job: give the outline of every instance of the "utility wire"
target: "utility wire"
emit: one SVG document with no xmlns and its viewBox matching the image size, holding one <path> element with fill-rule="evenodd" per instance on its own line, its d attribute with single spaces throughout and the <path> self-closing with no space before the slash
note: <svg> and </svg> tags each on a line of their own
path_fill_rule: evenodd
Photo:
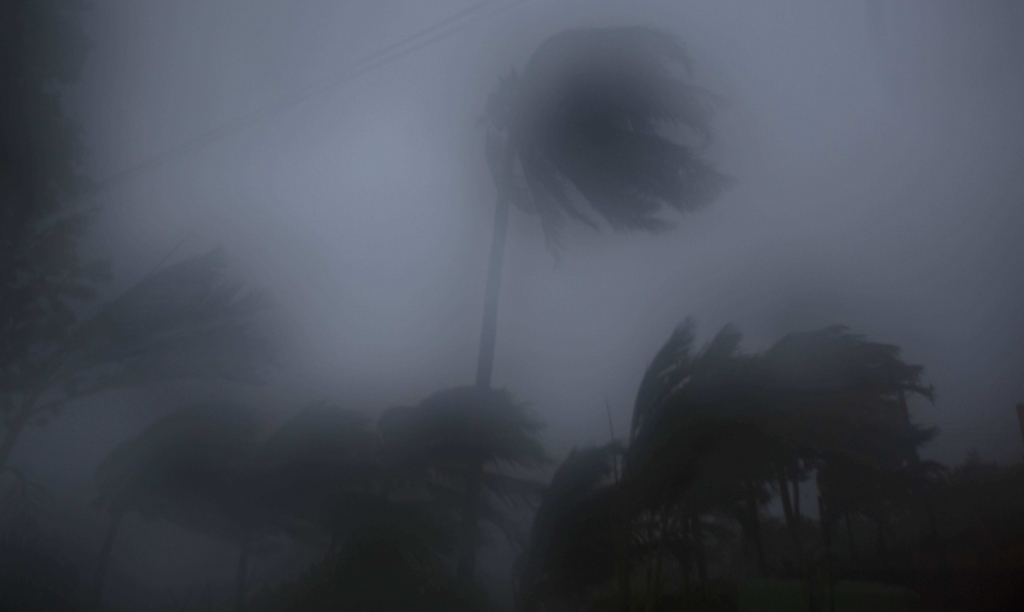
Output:
<svg viewBox="0 0 1024 612">
<path fill-rule="evenodd" d="M 517 0 L 488 13 L 480 14 L 483 9 L 499 4 L 500 0 L 484 0 L 433 24 L 376 52 L 352 67 L 336 75 L 327 81 L 302 88 L 274 103 L 241 116 L 234 120 L 204 132 L 147 158 L 98 182 L 90 195 L 94 196 L 110 190 L 131 179 L 149 172 L 169 162 L 233 135 L 276 114 L 283 112 L 305 101 L 330 91 L 336 87 L 450 36 L 479 18 L 500 15 L 531 0 Z"/>
</svg>

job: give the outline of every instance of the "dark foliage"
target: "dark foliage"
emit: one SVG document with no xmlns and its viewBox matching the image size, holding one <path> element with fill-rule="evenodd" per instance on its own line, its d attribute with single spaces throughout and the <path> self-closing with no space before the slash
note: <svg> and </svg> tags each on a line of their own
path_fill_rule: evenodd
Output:
<svg viewBox="0 0 1024 612">
<path fill-rule="evenodd" d="M 548 238 L 554 241 L 565 218 L 593 225 L 595 215 L 617 229 L 661 230 L 670 224 L 661 214 L 663 208 L 686 212 L 712 202 L 729 182 L 702 157 L 698 149 L 709 141 L 713 98 L 682 78 L 689 66 L 682 47 L 672 36 L 651 28 L 572 29 L 551 37 L 538 48 L 520 75 L 513 71 L 503 78 L 489 101 L 485 120 L 489 130 L 488 156 L 500 194 L 511 198 L 520 208 L 539 215 Z M 667 135 L 669 130 L 683 131 L 689 142 L 673 140 Z M 580 206 L 586 203 L 593 215 Z"/>
<path fill-rule="evenodd" d="M 754 555 L 761 575 L 769 573 L 769 558 L 781 573 L 808 580 L 819 575 L 811 561 L 824 555 L 818 529 L 800 513 L 797 485 L 816 472 L 824 502 L 831 513 L 856 512 L 880 520 L 899 509 L 921 504 L 941 470 L 919 459 L 916 451 L 932 434 L 912 423 L 905 401 L 909 392 L 932 398 L 932 390 L 920 384 L 923 368 L 903 363 L 897 347 L 871 342 L 840 327 L 788 335 L 761 354 L 742 354 L 739 333 L 729 325 L 697 350 L 692 322 L 686 321 L 658 351 L 639 385 L 621 479 L 611 482 L 610 449 L 597 449 L 570 455 L 553 480 L 538 514 L 520 572 L 521 602 L 527 610 L 548 601 L 571 607 L 613 596 L 655 607 L 682 599 L 708 609 L 715 585 L 743 556 Z M 771 539 L 778 530 L 760 511 L 770 499 L 772 486 L 782 493 L 786 534 L 781 543 Z M 669 581 L 668 567 L 676 567 L 682 580 Z"/>
<path fill-rule="evenodd" d="M 364 610 L 368 612 L 442 612 L 482 612 L 491 608 L 483 594 L 466 585 L 458 583 L 441 568 L 410 557 L 393 541 L 360 537 L 339 554 L 329 557 L 306 572 L 303 576 L 267 595 L 265 599 L 267 603 L 259 608 L 271 612 L 326 612 L 336 610 Z"/>
<path fill-rule="evenodd" d="M 480 518 L 492 523 L 515 544 L 524 540 L 517 526 L 503 512 L 502 505 L 530 504 L 539 497 L 541 486 L 529 477 L 529 471 L 545 465 L 549 460 L 538 438 L 542 424 L 521 404 L 514 401 L 508 392 L 501 390 L 482 390 L 475 387 L 460 387 L 435 393 L 414 407 L 395 407 L 382 415 L 378 427 L 394 485 L 411 485 L 423 495 L 449 507 L 452 513 L 461 517 L 476 465 L 482 466 L 479 483 L 484 494 L 479 501 Z"/>
<path fill-rule="evenodd" d="M 617 548 L 615 524 L 623 517 L 617 508 L 621 503 L 621 491 L 612 482 L 613 466 L 620 449 L 613 445 L 572 451 L 555 473 L 535 516 L 527 548 L 517 562 L 517 596 L 521 609 L 532 610 L 547 599 L 571 603 L 583 599 L 590 592 L 611 580 L 614 575 Z"/>
<path fill-rule="evenodd" d="M 86 46 L 79 20 L 80 3 L 74 0 L 10 0 L 0 12 L 0 205 L 0 340 L 0 391 L 8 393 L 18 372 L 30 367 L 36 345 L 57 343 L 76 322 L 76 303 L 94 296 L 94 283 L 104 277 L 104 266 L 82 262 L 77 246 L 91 216 L 74 202 L 88 185 L 76 166 L 82 151 L 78 127 L 67 115 L 61 102 L 61 87 L 74 79 L 84 61 Z"/>
<path fill-rule="evenodd" d="M 7 422 L 0 453 L 1 467 L 23 429 L 33 418 L 45 423 L 71 400 L 113 389 L 171 380 L 196 379 L 256 382 L 273 361 L 272 341 L 263 331 L 260 317 L 267 304 L 254 293 L 225 280 L 225 257 L 217 250 L 170 265 L 152 274 L 103 306 L 97 313 L 68 330 L 60 342 L 50 350 L 41 349 L 32 367 L 18 370 L 9 380 L 10 386 L 3 405 Z"/>
<path fill-rule="evenodd" d="M 255 493 L 251 465 L 258 448 L 261 426 L 259 415 L 247 407 L 229 404 L 190 406 L 179 410 L 155 423 L 136 437 L 118 446 L 97 469 L 96 480 L 99 503 L 113 509 L 134 511 L 144 518 L 168 520 L 204 533 L 237 541 L 244 524 L 256 521 Z"/>
<path fill-rule="evenodd" d="M 88 184 L 77 168 L 82 149 L 78 129 L 62 107 L 61 88 L 75 78 L 84 60 L 86 46 L 79 21 L 80 2 L 72 0 L 11 0 L 0 7 L 0 416 L 7 439 L 19 432 L 29 417 L 17 409 L 38 391 L 38 370 L 45 368 L 46 355 L 62 342 L 78 322 L 81 304 L 95 296 L 95 284 L 108 276 L 105 264 L 82 261 L 78 246 L 93 214 L 77 203 Z M 5 465 L 13 440 L 0 442 L 0 469 Z"/>
<path fill-rule="evenodd" d="M 77 569 L 57 549 L 48 547 L 32 537 L 14 533 L 8 533 L 0 538 L 0 610 L 7 612 L 89 612 L 97 609 L 91 588 L 80 579 Z"/>
</svg>

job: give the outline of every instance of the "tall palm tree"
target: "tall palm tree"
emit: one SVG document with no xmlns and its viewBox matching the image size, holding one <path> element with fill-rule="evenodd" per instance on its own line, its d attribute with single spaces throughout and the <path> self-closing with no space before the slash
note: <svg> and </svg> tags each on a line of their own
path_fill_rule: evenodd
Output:
<svg viewBox="0 0 1024 612">
<path fill-rule="evenodd" d="M 670 227 L 663 210 L 690 211 L 713 201 L 729 182 L 702 157 L 699 149 L 710 140 L 711 97 L 685 81 L 689 62 L 680 44 L 672 35 L 649 28 L 568 29 L 550 38 L 538 48 L 521 73 L 512 71 L 502 78 L 489 99 L 484 117 L 487 159 L 497 195 L 476 378 L 477 388 L 490 388 L 495 349 L 499 287 L 510 206 L 538 216 L 550 245 L 558 247 L 559 230 L 566 219 L 597 227 L 599 220 L 616 229 L 656 231 Z M 476 543 L 473 538 L 479 475 L 472 480 L 463 514 L 465 543 L 459 558 L 459 576 L 472 578 Z M 669 138 L 673 130 L 680 138 Z"/>
</svg>

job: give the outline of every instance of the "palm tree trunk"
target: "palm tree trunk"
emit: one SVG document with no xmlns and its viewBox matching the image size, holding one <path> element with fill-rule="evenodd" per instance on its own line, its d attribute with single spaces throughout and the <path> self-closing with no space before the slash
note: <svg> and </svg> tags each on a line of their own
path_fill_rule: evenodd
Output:
<svg viewBox="0 0 1024 612">
<path fill-rule="evenodd" d="M 756 498 L 754 494 L 753 483 L 747 483 L 749 522 L 749 531 L 750 537 L 754 545 L 760 574 L 762 578 L 767 578 L 767 566 L 763 544 L 760 529 L 759 512 Z"/>
<path fill-rule="evenodd" d="M 666 510 L 661 512 L 660 531 L 658 535 L 659 539 L 654 570 L 654 581 L 653 588 L 652 609 L 658 609 L 663 589 L 663 575 L 665 548 L 665 544 L 671 516 L 670 512 Z"/>
<path fill-rule="evenodd" d="M 851 522 L 851 512 L 845 512 L 845 523 L 848 545 L 850 558 L 851 562 L 857 563 L 857 556 Z"/>
<path fill-rule="evenodd" d="M 815 607 L 811 583 L 811 574 L 809 565 L 804 557 L 804 549 L 800 534 L 800 517 L 794 508 L 793 501 L 790 497 L 790 484 L 787 477 L 785 468 L 780 466 L 777 470 L 778 478 L 778 488 L 782 503 L 782 513 L 785 517 L 785 524 L 793 540 L 794 556 L 798 574 L 804 578 L 805 590 L 807 597 L 807 609 L 813 611 Z M 794 490 L 798 495 L 800 491 L 796 484 L 798 479 L 794 478 Z"/>
<path fill-rule="evenodd" d="M 799 469 L 797 466 L 792 472 L 793 502 L 793 513 L 798 529 L 801 522 L 801 508 L 800 506 L 801 502 L 799 482 Z"/>
<path fill-rule="evenodd" d="M 124 513 L 124 509 L 120 508 L 116 508 L 111 511 L 111 519 L 100 552 L 94 576 L 94 585 L 95 595 L 97 603 L 101 602 L 102 589 L 109 562 L 111 556 L 113 543 L 120 526 Z"/>
<path fill-rule="evenodd" d="M 623 612 L 629 612 L 632 608 L 632 601 L 631 584 L 632 574 L 627 555 L 620 546 L 618 557 L 617 577 L 621 600 L 621 604 Z"/>
<path fill-rule="evenodd" d="M 700 609 L 706 609 L 707 593 L 707 564 L 706 553 L 703 541 L 703 532 L 699 514 L 693 512 L 691 520 L 691 538 L 693 550 L 694 550 L 698 581 Z"/>
<path fill-rule="evenodd" d="M 831 515 L 824 502 L 823 496 L 818 495 L 819 518 L 819 522 L 824 549 L 826 569 L 826 575 L 828 584 L 829 612 L 835 612 L 835 599 L 834 578 L 832 562 L 831 535 Z"/>
<path fill-rule="evenodd" d="M 236 612 L 243 612 L 246 598 L 246 583 L 248 572 L 248 562 L 250 543 L 250 535 L 247 533 L 243 535 L 239 548 L 239 556 L 236 579 Z"/>
<path fill-rule="evenodd" d="M 505 243 L 507 234 L 510 204 L 507 198 L 499 195 L 496 205 L 485 295 L 484 309 L 476 377 L 476 386 L 483 389 L 490 388 L 495 351 L 498 302 Z"/>
<path fill-rule="evenodd" d="M 630 561 L 630 538 L 633 522 L 621 501 L 616 509 L 619 513 L 619 519 L 615 535 L 616 556 L 615 563 L 618 584 L 621 600 L 621 608 L 623 612 L 630 612 L 632 608 L 632 567 Z"/>
<path fill-rule="evenodd" d="M 880 557 L 885 555 L 886 550 L 886 546 L 884 530 L 884 521 L 881 517 L 875 520 L 877 531 L 877 542 L 878 554 Z"/>
<path fill-rule="evenodd" d="M 654 512 L 648 512 L 645 523 L 648 555 L 645 555 L 646 567 L 646 572 L 644 584 L 644 596 L 648 601 L 651 599 L 653 591 L 654 569 L 654 558 L 648 554 L 654 545 L 655 537 L 655 526 L 656 518 Z"/>
<path fill-rule="evenodd" d="M 482 390 L 490 389 L 495 353 L 498 301 L 505 242 L 506 241 L 510 204 L 508 198 L 499 190 L 496 206 L 485 293 L 484 309 L 475 385 Z M 478 460 L 469 466 L 465 498 L 463 502 L 460 546 L 457 573 L 460 580 L 468 581 L 473 579 L 475 571 L 477 522 L 479 518 L 479 499 L 481 487 L 483 464 L 482 460 Z"/>
<path fill-rule="evenodd" d="M 790 497 L 789 482 L 785 468 L 781 466 L 777 468 L 777 477 L 784 517 L 794 548 L 799 563 L 802 549 L 801 542 L 795 515 Z"/>
</svg>

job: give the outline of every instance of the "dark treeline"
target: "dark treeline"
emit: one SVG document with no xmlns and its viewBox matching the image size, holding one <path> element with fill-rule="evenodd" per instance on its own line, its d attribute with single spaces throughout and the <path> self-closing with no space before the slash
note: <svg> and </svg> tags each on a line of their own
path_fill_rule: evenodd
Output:
<svg viewBox="0 0 1024 612">
<path fill-rule="evenodd" d="M 544 420 L 510 391 L 491 387 L 503 245 L 511 210 L 537 215 L 553 250 L 566 223 L 651 232 L 670 228 L 665 212 L 687 213 L 711 203 L 732 182 L 703 157 L 716 99 L 687 82 L 686 58 L 676 39 L 646 27 L 566 31 L 542 44 L 521 72 L 502 75 L 485 111 L 485 149 L 496 191 L 496 212 L 476 384 L 437 390 L 417 403 L 376 412 L 335 398 L 276 409 L 243 396 L 185 401 L 109 451 L 93 477 L 90 514 L 102 528 L 87 556 L 70 554 L 53 535 L 55 495 L 31 480 L 12 457 L 26 428 L 44 426 L 74 402 L 110 392 L 200 380 L 227 390 L 264 384 L 279 358 L 268 320 L 272 304 L 229 276 L 226 258 L 219 250 L 164 263 L 123 291 L 108 290 L 108 264 L 84 261 L 80 246 L 94 211 L 87 205 L 94 188 L 77 170 L 81 144 L 57 92 L 76 76 L 84 51 L 75 1 L 7 2 L 0 14 L 2 144 L 0 254 L 0 610 L 158 610 L 302 612 L 337 610 L 565 611 L 950 609 L 1003 610 L 1024 605 L 1024 467 L 987 464 L 974 455 L 955 467 L 921 458 L 921 449 L 939 433 L 916 423 L 910 407 L 935 400 L 923 366 L 905 362 L 899 347 L 869 339 L 841 326 L 788 333 L 760 352 L 743 351 L 740 331 L 728 325 L 701 345 L 692 320 L 679 325 L 652 359 L 637 387 L 630 429 L 607 443 L 553 458 L 540 439 Z M 201 592 L 151 593 L 144 603 L 127 597 L 109 570 L 123 548 L 123 525 L 140 518 L 149 529 L 165 523 L 221 542 L 233 549 L 233 565 Z M 498 601 L 478 583 L 477 553 L 497 534 L 514 553 L 511 602 Z M 301 549 L 307 562 L 283 564 L 270 580 L 255 580 L 255 565 Z"/>
</svg>

